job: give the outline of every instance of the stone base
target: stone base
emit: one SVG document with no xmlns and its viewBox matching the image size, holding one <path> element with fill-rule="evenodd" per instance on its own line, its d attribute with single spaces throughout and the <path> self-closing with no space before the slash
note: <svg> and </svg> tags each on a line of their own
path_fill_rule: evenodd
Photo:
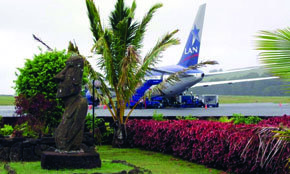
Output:
<svg viewBox="0 0 290 174">
<path fill-rule="evenodd" d="M 46 152 L 43 152 L 41 158 L 41 167 L 44 169 L 61 169 L 65 168 L 70 169 L 81 169 L 81 168 L 85 169 L 89 169 L 99 167 L 101 167 L 101 162 L 100 157 L 98 153 L 77 153 L 73 154 L 69 153 Z"/>
</svg>

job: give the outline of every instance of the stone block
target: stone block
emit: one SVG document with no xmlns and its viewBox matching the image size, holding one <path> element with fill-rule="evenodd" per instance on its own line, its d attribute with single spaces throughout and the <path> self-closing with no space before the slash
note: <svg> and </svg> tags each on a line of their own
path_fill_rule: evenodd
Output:
<svg viewBox="0 0 290 174">
<path fill-rule="evenodd" d="M 27 147 L 29 148 L 25 147 L 27 148 L 23 148 L 23 161 L 36 161 L 40 159 L 40 156 L 39 158 L 34 154 L 34 150 L 33 147 Z"/>
<path fill-rule="evenodd" d="M 101 162 L 100 157 L 98 153 L 68 153 L 48 152 L 43 152 L 42 156 L 41 157 L 41 167 L 44 169 L 61 169 L 65 168 L 70 169 L 82 169 L 80 168 L 87 169 L 101 167 Z"/>
<path fill-rule="evenodd" d="M 10 160 L 9 157 L 10 151 L 10 147 L 6 147 L 0 146 L 0 161 L 9 161 Z"/>
<path fill-rule="evenodd" d="M 43 137 L 41 140 L 41 144 L 47 144 L 45 145 L 55 146 L 55 139 L 51 137 Z"/>
<path fill-rule="evenodd" d="M 16 143 L 11 147 L 10 152 L 10 156 L 9 154 L 10 161 L 21 161 L 22 159 L 22 144 L 21 142 L 17 142 L 19 143 Z"/>
</svg>

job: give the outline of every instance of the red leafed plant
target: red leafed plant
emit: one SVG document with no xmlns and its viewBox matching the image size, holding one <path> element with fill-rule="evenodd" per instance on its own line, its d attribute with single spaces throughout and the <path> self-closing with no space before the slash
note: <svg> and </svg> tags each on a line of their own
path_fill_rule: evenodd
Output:
<svg viewBox="0 0 290 174">
<path fill-rule="evenodd" d="M 204 164 L 213 167 L 236 173 L 287 173 L 287 169 L 285 166 L 290 155 L 290 144 L 282 140 L 273 139 L 271 134 L 260 134 L 264 131 L 271 128 L 263 128 L 273 123 L 271 130 L 278 130 L 279 121 L 285 125 L 289 125 L 289 116 L 271 118 L 267 121 L 261 121 L 258 125 L 250 124 L 252 125 L 226 123 L 198 120 L 193 121 L 185 120 L 162 121 L 144 120 L 130 120 L 127 124 L 128 132 L 128 136 L 131 146 L 139 147 L 151 150 L 174 154 L 175 155 L 187 160 Z M 279 145 L 285 148 L 278 148 Z"/>
</svg>

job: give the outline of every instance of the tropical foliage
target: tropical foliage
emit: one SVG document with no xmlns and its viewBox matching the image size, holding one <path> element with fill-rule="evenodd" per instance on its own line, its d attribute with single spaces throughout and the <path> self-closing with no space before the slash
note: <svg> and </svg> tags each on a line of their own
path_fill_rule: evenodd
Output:
<svg viewBox="0 0 290 174">
<path fill-rule="evenodd" d="M 262 174 L 267 173 L 288 173 L 289 171 L 285 166 L 290 155 L 290 144 L 282 138 L 278 138 L 272 139 L 273 135 L 278 135 L 278 133 L 273 133 L 272 130 L 280 130 L 279 125 L 286 122 L 286 126 L 290 126 L 290 116 L 284 116 L 282 117 L 275 117 L 262 121 L 257 124 L 243 124 L 223 123 L 215 121 L 199 120 L 190 121 L 188 120 L 172 120 L 166 121 L 144 120 L 136 119 L 128 121 L 128 138 L 132 146 L 144 148 L 150 150 L 172 154 L 181 158 L 194 162 L 200 163 L 212 167 L 225 170 L 230 173 L 258 173 Z"/>
<path fill-rule="evenodd" d="M 94 41 L 95 44 L 92 49 L 95 53 L 99 55 L 97 65 L 104 74 L 94 72 L 91 67 L 90 70 L 91 78 L 98 80 L 100 83 L 100 88 L 102 95 L 100 93 L 96 94 L 102 103 L 106 104 L 116 124 L 116 127 L 124 126 L 134 108 L 127 114 L 126 120 L 124 120 L 126 106 L 138 86 L 144 82 L 144 77 L 149 70 L 157 64 L 160 58 L 159 54 L 166 50 L 169 46 L 178 44 L 179 40 L 173 37 L 177 30 L 164 35 L 141 60 L 140 54 L 142 46 L 142 42 L 146 29 L 154 14 L 163 5 L 161 4 L 153 5 L 145 15 L 141 21 L 134 20 L 136 7 L 136 2 L 133 0 L 131 7 L 127 7 L 122 0 L 118 0 L 115 5 L 115 9 L 111 13 L 109 17 L 109 25 L 105 26 L 100 18 L 99 11 L 92 0 L 86 0 L 87 9 Z M 178 74 L 174 74 L 165 81 L 163 82 L 172 82 L 177 79 Z M 116 101 L 115 103 L 109 89 L 112 88 L 116 95 Z M 122 135 L 126 134 L 125 130 L 121 133 Z M 157 87 L 162 87 L 162 83 Z M 108 85 L 104 83 L 108 81 Z M 138 101 L 135 106 L 140 103 Z M 149 95 L 148 92 L 145 96 Z"/>
<path fill-rule="evenodd" d="M 41 53 L 34 56 L 33 59 L 27 59 L 23 68 L 18 68 L 19 73 L 16 73 L 18 79 L 15 81 L 15 88 L 17 95 L 15 99 L 16 111 L 17 115 L 22 116 L 39 119 L 38 120 L 46 125 L 44 126 L 56 127 L 61 117 L 63 110 L 62 100 L 56 98 L 57 84 L 53 79 L 54 76 L 65 67 L 65 62 L 69 56 L 65 51 L 52 51 L 50 52 Z"/>
<path fill-rule="evenodd" d="M 257 36 L 258 40 L 257 41 L 258 45 L 257 46 L 257 50 L 261 50 L 262 52 L 260 54 L 260 59 L 270 71 L 272 73 L 277 76 L 278 76 L 282 79 L 284 79 L 289 82 L 290 82 L 290 68 L 289 70 L 290 62 L 290 28 L 288 27 L 284 29 L 280 29 L 270 32 L 272 31 L 261 31 L 259 35 Z M 290 87 L 286 89 L 290 90 Z"/>
<path fill-rule="evenodd" d="M 65 50 L 61 51 L 52 51 L 42 52 L 38 55 L 34 55 L 33 59 L 27 59 L 23 68 L 18 68 L 19 73 L 16 73 L 17 78 L 18 79 L 14 81 L 15 85 L 14 89 L 16 90 L 17 95 L 15 98 L 16 114 L 20 116 L 28 117 L 20 120 L 27 121 L 27 119 L 37 120 L 43 124 L 44 128 L 48 126 L 52 129 L 56 127 L 58 124 L 64 109 L 64 107 L 61 99 L 56 98 L 57 84 L 55 80 L 54 81 L 54 76 L 64 68 L 66 60 L 70 57 L 71 53 L 78 52 L 77 46 L 76 49 L 73 44 L 70 42 L 67 54 Z M 87 70 L 85 67 L 83 77 L 83 84 L 87 83 Z M 33 126 L 34 122 L 29 121 L 30 126 Z"/>
</svg>

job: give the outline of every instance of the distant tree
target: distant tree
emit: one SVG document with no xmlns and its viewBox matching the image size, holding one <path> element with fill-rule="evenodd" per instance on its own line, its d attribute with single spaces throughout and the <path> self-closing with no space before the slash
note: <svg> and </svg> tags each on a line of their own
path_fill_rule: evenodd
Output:
<svg viewBox="0 0 290 174">
<path fill-rule="evenodd" d="M 267 69 L 276 76 L 278 76 L 288 82 L 290 82 L 290 32 L 290 28 L 288 27 L 284 29 L 278 29 L 275 31 L 261 31 L 259 35 L 256 37 L 258 38 L 257 43 L 257 50 L 261 50 L 262 52 L 258 55 L 260 56 L 260 60 L 264 63 Z M 290 88 L 287 88 L 287 90 L 290 90 Z"/>
</svg>

